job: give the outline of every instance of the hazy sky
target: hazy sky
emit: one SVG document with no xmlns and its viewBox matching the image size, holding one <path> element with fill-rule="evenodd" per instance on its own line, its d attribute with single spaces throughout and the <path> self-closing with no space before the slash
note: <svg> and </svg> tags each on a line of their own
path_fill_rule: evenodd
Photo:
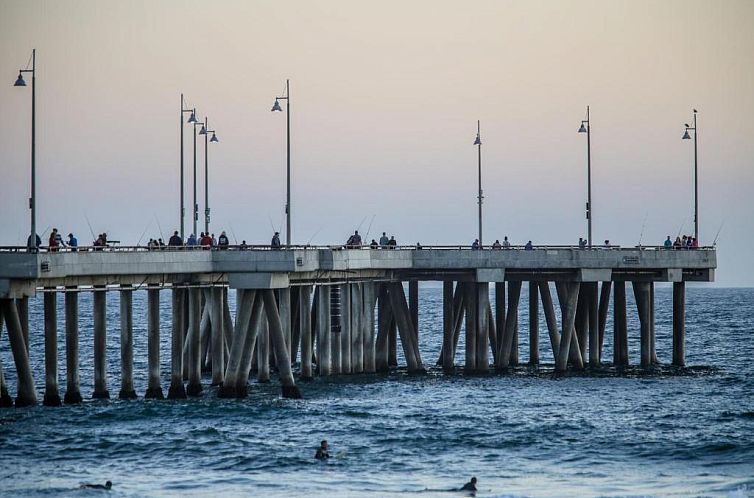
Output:
<svg viewBox="0 0 754 498">
<path fill-rule="evenodd" d="M 588 103 L 592 110 L 594 238 L 624 245 L 644 244 L 661 243 L 665 236 L 693 232 L 693 142 L 681 140 L 683 125 L 699 109 L 700 241 L 709 245 L 720 227 L 718 285 L 754 285 L 754 61 L 754 2 L 750 1 L 520 1 L 211 1 L 0 1 L 0 244 L 20 244 L 28 232 L 30 90 L 12 87 L 18 71 L 37 47 L 38 231 L 51 226 L 78 234 L 81 244 L 92 240 L 85 216 L 94 230 L 133 245 L 147 227 L 145 238 L 167 236 L 179 224 L 179 93 L 216 129 L 220 142 L 210 147 L 210 200 L 214 233 L 226 228 L 231 238 L 264 244 L 281 224 L 285 199 L 285 115 L 269 112 L 275 97 L 291 78 L 294 243 L 341 243 L 358 225 L 365 234 L 374 215 L 369 238 L 394 234 L 400 243 L 470 243 L 476 235 L 476 119 L 482 120 L 485 241 L 508 235 L 514 243 L 574 243 L 585 234 L 586 136 L 576 133 Z M 190 214 L 192 154 L 191 128 L 186 126 L 187 209 Z M 198 144 L 199 164 L 203 167 L 203 140 Z"/>
</svg>

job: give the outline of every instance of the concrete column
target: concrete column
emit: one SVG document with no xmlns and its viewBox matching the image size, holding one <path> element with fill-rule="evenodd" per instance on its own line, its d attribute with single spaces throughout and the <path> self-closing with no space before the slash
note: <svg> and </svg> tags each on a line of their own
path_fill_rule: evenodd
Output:
<svg viewBox="0 0 754 498">
<path fill-rule="evenodd" d="M 27 356 L 29 352 L 29 299 L 26 295 L 15 300 L 23 335 L 25 345 L 27 352 Z"/>
<path fill-rule="evenodd" d="M 278 294 L 279 297 L 278 302 L 280 318 L 282 328 L 283 336 L 285 340 L 286 349 L 291 360 L 293 359 L 292 350 L 292 318 L 291 295 L 291 287 L 279 289 Z"/>
<path fill-rule="evenodd" d="M 246 332 L 242 351 L 238 376 L 235 386 L 236 397 L 241 398 L 246 397 L 248 381 L 251 369 L 252 357 L 255 352 L 255 347 L 262 324 L 266 319 L 264 311 L 263 299 L 260 295 L 260 291 L 255 291 L 252 302 L 253 300 L 251 315 Z M 227 379 L 224 388 L 227 384 L 231 389 Z M 245 292 L 253 292 L 248 290 Z M 252 299 L 247 297 L 246 299 Z"/>
<path fill-rule="evenodd" d="M 232 315 L 230 311 L 228 299 L 228 287 L 221 287 L 222 291 L 223 326 L 224 335 L 223 333 L 224 369 L 226 369 L 229 356 L 230 348 L 231 347 L 234 333 L 234 325 Z"/>
<path fill-rule="evenodd" d="M 529 283 L 529 349 L 530 347 L 529 362 L 530 365 L 539 365 L 539 344 L 538 340 L 539 324 L 539 305 L 538 286 L 537 282 L 531 281 Z"/>
<path fill-rule="evenodd" d="M 364 367 L 363 361 L 364 343 L 364 317 L 363 284 L 352 284 L 351 289 L 351 346 L 350 350 L 351 356 L 351 366 L 352 372 L 356 374 L 363 373 Z"/>
<path fill-rule="evenodd" d="M 478 334 L 477 328 L 478 326 L 478 319 L 477 315 L 478 309 L 478 295 L 473 284 L 463 283 L 466 308 L 466 314 L 465 319 L 466 323 L 465 336 L 465 350 L 464 373 L 473 373 L 477 371 L 476 358 L 476 341 Z"/>
<path fill-rule="evenodd" d="M 559 299 L 563 316 L 560 344 L 556 357 L 556 371 L 561 372 L 567 371 L 566 370 L 572 344 L 571 340 L 575 333 L 575 320 L 579 294 L 580 282 L 563 282 L 559 289 Z M 562 297 L 560 290 L 562 288 Z"/>
<path fill-rule="evenodd" d="M 455 323 L 454 310 L 453 306 L 454 302 L 453 281 L 443 281 L 443 340 L 441 361 L 440 364 L 446 373 L 452 373 L 454 369 L 453 346 L 453 338 Z"/>
<path fill-rule="evenodd" d="M 318 295 L 317 304 L 317 321 L 316 325 L 318 372 L 320 376 L 329 376 L 331 373 L 331 335 L 330 331 L 331 327 L 330 312 L 330 297 L 329 286 L 319 285 L 316 291 Z"/>
<path fill-rule="evenodd" d="M 148 386 L 145 395 L 145 399 L 165 399 L 161 388 L 160 377 L 160 293 L 159 287 L 150 286 L 147 291 L 148 304 L 147 309 L 148 345 Z"/>
<path fill-rule="evenodd" d="M 600 346 L 599 331 L 598 308 L 598 282 L 590 282 L 586 284 L 582 284 L 582 288 L 586 286 L 587 307 L 588 325 L 589 364 L 591 368 L 600 366 Z"/>
<path fill-rule="evenodd" d="M 515 312 L 511 315 L 507 315 L 506 318 L 508 320 L 514 320 L 514 328 L 513 339 L 511 347 L 511 351 L 510 364 L 514 366 L 519 366 L 519 306 L 516 306 Z M 510 281 L 509 286 L 510 288 Z"/>
<path fill-rule="evenodd" d="M 59 395 L 57 362 L 58 358 L 57 341 L 57 293 L 53 290 L 44 293 L 44 311 L 45 333 L 45 392 L 43 402 L 44 406 L 60 406 L 62 403 Z M 0 331 L 2 327 L 2 323 L 0 323 Z"/>
<path fill-rule="evenodd" d="M 229 357 L 224 377 L 224 381 L 218 392 L 218 396 L 222 398 L 238 397 L 237 383 L 241 375 L 242 362 L 243 358 L 252 315 L 254 301 L 256 297 L 256 290 L 248 290 L 238 289 L 236 295 L 236 319 Z"/>
<path fill-rule="evenodd" d="M 186 387 L 186 394 L 189 396 L 198 396 L 202 393 L 201 376 L 201 371 L 202 363 L 200 337 L 200 326 L 202 319 L 202 307 L 201 303 L 202 289 L 195 287 L 188 288 L 189 314 L 188 333 L 189 351 L 188 356 L 189 360 L 188 369 L 188 384 Z"/>
<path fill-rule="evenodd" d="M 223 292 L 223 287 L 212 287 L 209 292 L 210 298 L 206 304 L 210 310 L 211 334 L 212 381 L 212 386 L 217 386 L 222 385 L 225 370 L 224 359 L 224 333 Z"/>
<path fill-rule="evenodd" d="M 200 350 L 201 372 L 211 372 L 211 341 L 212 333 L 211 312 L 212 308 L 211 303 L 211 289 L 203 289 L 201 294 L 202 296 L 202 308 L 200 326 Z"/>
<path fill-rule="evenodd" d="M 512 353 L 515 342 L 514 342 L 517 323 L 518 309 L 522 284 L 522 281 L 510 281 L 508 284 L 508 305 L 505 322 L 505 329 L 501 341 L 498 346 L 500 350 L 498 353 L 498 362 L 495 368 L 502 369 L 507 369 L 512 363 Z"/>
<path fill-rule="evenodd" d="M 672 364 L 681 367 L 685 366 L 685 282 L 673 282 L 673 355 Z"/>
<path fill-rule="evenodd" d="M 64 403 L 69 404 L 76 404 L 82 402 L 82 397 L 80 393 L 79 355 L 79 337 L 78 314 L 78 293 L 75 287 L 71 287 L 66 290 L 65 297 L 66 359 L 66 392 L 64 396 Z"/>
<path fill-rule="evenodd" d="M 300 287 L 299 306 L 299 321 L 301 349 L 301 369 L 300 374 L 302 379 L 308 380 L 312 378 L 313 374 L 312 361 L 312 355 L 313 351 L 312 344 L 311 311 L 311 302 L 312 286 L 306 285 Z"/>
<path fill-rule="evenodd" d="M 547 326 L 553 357 L 556 358 L 560 343 L 560 335 L 558 329 L 557 321 L 549 285 L 549 282 L 539 282 L 538 285 Z"/>
<path fill-rule="evenodd" d="M 641 333 L 640 337 L 641 347 L 641 366 L 646 367 L 650 366 L 652 362 L 651 353 L 651 347 L 650 343 L 651 337 L 650 310 L 650 284 L 647 282 L 632 282 L 638 312 L 640 321 Z"/>
<path fill-rule="evenodd" d="M 257 383 L 266 383 L 270 382 L 270 344 L 268 318 L 265 310 L 265 313 L 258 331 L 257 342 Z"/>
<path fill-rule="evenodd" d="M 475 283 L 476 298 L 477 310 L 476 308 L 477 328 L 477 335 L 475 343 L 476 349 L 476 373 L 487 373 L 489 370 L 489 331 L 488 310 L 490 306 L 489 297 L 489 282 Z"/>
<path fill-rule="evenodd" d="M 419 313 L 419 295 L 418 280 L 409 280 L 408 284 L 409 294 L 409 306 L 410 314 L 412 322 L 414 329 L 418 334 L 419 326 L 419 321 L 418 317 Z"/>
<path fill-rule="evenodd" d="M 502 349 L 502 344 L 506 323 L 506 289 L 505 282 L 495 282 L 495 313 L 496 331 L 497 335 L 496 340 L 497 349 L 496 356 L 496 366 L 497 364 L 497 355 L 499 355 Z"/>
<path fill-rule="evenodd" d="M 2 365 L 2 361 L 0 361 L 0 408 L 7 408 L 13 406 L 13 400 L 10 396 L 7 387 L 6 379 L 5 378 Z M 1 305 L 0 308 L 0 339 L 2 338 L 2 334 L 4 321 L 4 316 Z"/>
<path fill-rule="evenodd" d="M 589 332 L 589 283 L 582 283 L 579 293 L 576 311 L 575 324 L 576 336 L 580 346 L 580 353 L 583 360 L 587 361 Z"/>
<path fill-rule="evenodd" d="M 17 373 L 17 396 L 15 402 L 15 407 L 22 407 L 36 405 L 37 399 L 34 383 L 30 366 L 28 351 L 24 341 L 23 332 L 17 306 L 13 299 L 0 299 L 0 307 L 4 316 Z"/>
<path fill-rule="evenodd" d="M 107 293 L 104 287 L 95 287 L 93 294 L 94 349 L 94 391 L 92 397 L 94 399 L 109 399 L 110 396 L 107 387 L 107 365 L 106 354 L 107 332 L 107 317 L 106 313 Z"/>
<path fill-rule="evenodd" d="M 342 308 L 340 288 L 340 285 L 333 285 L 328 287 L 330 296 L 330 312 L 331 350 L 331 373 L 337 375 L 341 373 L 341 361 L 342 339 L 340 335 L 341 318 L 343 314 L 351 311 Z M 350 353 L 350 344 L 346 349 Z"/>
<path fill-rule="evenodd" d="M 650 355 L 652 364 L 659 364 L 656 353 L 656 337 L 655 326 L 656 322 L 655 317 L 655 287 L 654 282 L 649 282 L 649 309 L 650 331 Z"/>
<path fill-rule="evenodd" d="M 575 326 L 576 320 L 576 316 L 578 312 L 578 299 L 581 294 L 580 289 L 576 296 L 577 301 L 574 310 L 574 328 L 568 348 L 569 356 L 569 361 L 573 368 L 578 369 L 583 369 L 585 363 L 581 353 L 581 349 L 580 344 Z M 564 303 L 567 303 L 569 299 L 569 287 L 567 282 L 556 281 L 556 288 L 561 309 L 561 323 L 565 323 L 565 310 Z M 562 335 L 559 350 L 563 348 Z"/>
<path fill-rule="evenodd" d="M 261 291 L 264 301 L 265 310 L 268 318 L 270 338 L 275 352 L 276 363 L 282 388 L 282 397 L 288 398 L 301 399 L 301 394 L 295 385 L 286 343 L 274 293 L 271 289 Z"/>
<path fill-rule="evenodd" d="M 119 394 L 119 399 L 136 399 L 137 395 L 134 389 L 133 368 L 133 306 L 132 302 L 133 296 L 133 291 L 130 285 L 122 285 L 120 292 L 120 348 L 121 370 L 121 386 Z"/>
<path fill-rule="evenodd" d="M 613 362 L 615 366 L 628 366 L 629 362 L 628 357 L 627 312 L 626 314 L 626 292 L 625 281 L 615 282 L 614 301 L 614 353 Z"/>
<path fill-rule="evenodd" d="M 364 300 L 363 301 L 364 311 L 363 326 L 363 371 L 366 373 L 375 373 L 376 369 L 375 360 L 375 315 L 374 311 L 376 299 L 375 283 L 371 282 L 363 283 Z"/>
<path fill-rule="evenodd" d="M 183 380 L 183 335 L 186 328 L 184 321 L 184 304 L 186 297 L 186 290 L 181 288 L 173 287 L 172 292 L 172 311 L 171 344 L 171 381 L 168 393 L 168 399 L 184 399 L 187 397 Z"/>
<path fill-rule="evenodd" d="M 599 315 L 599 344 L 600 358 L 601 360 L 604 344 L 604 338 L 610 299 L 612 281 L 606 281 L 601 284 L 600 292 L 599 307 L 598 313 Z"/>
<path fill-rule="evenodd" d="M 182 360 L 182 375 L 184 381 L 188 381 L 189 375 L 188 373 L 190 360 L 189 355 L 189 320 L 190 322 L 189 303 L 190 299 L 187 287 L 183 292 L 183 318 L 182 339 L 183 343 Z"/>
<path fill-rule="evenodd" d="M 340 341 L 340 350 L 342 354 L 340 360 L 341 373 L 348 374 L 352 373 L 351 341 L 352 331 L 352 318 L 353 312 L 351 298 L 351 284 L 340 284 L 341 313 L 340 318 L 340 334 L 338 338 Z"/>
<path fill-rule="evenodd" d="M 466 305 L 467 297 L 466 299 L 465 286 L 460 281 L 456 285 L 454 300 L 454 308 L 455 324 L 452 347 L 452 357 L 455 359 L 457 351 L 457 347 L 460 337 L 461 329 L 464 325 Z"/>
<path fill-rule="evenodd" d="M 375 366 L 377 372 L 387 372 L 389 369 L 389 338 L 392 319 L 391 309 L 388 294 L 387 284 L 379 284 L 378 301 L 377 305 L 378 309 L 378 330 L 375 348 Z"/>
<path fill-rule="evenodd" d="M 414 341 L 416 335 L 410 315 L 410 311 L 406 301 L 404 290 L 401 282 L 388 283 L 389 288 L 388 293 L 394 317 L 398 327 L 398 332 L 406 360 L 409 373 L 423 372 L 424 370 L 418 350 L 418 346 Z"/>
<path fill-rule="evenodd" d="M 494 367 L 497 361 L 497 355 L 498 349 L 497 340 L 496 323 L 495 316 L 492 310 L 492 304 L 488 298 L 487 314 L 488 336 L 489 342 L 492 355 L 492 363 Z"/>
</svg>

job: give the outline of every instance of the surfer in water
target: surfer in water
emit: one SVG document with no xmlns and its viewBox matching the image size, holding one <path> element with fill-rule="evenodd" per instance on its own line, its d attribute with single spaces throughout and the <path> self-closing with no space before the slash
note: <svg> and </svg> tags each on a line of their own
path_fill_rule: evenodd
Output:
<svg viewBox="0 0 754 498">
<path fill-rule="evenodd" d="M 81 487 L 83 489 L 91 489 L 106 490 L 110 490 L 112 487 L 112 482 L 108 480 L 104 485 L 100 484 L 82 484 Z"/>
<path fill-rule="evenodd" d="M 477 490 L 476 483 L 477 485 L 477 478 L 475 477 L 471 477 L 470 481 L 466 483 L 463 487 L 460 488 L 460 491 L 467 491 L 476 492 Z"/>
<path fill-rule="evenodd" d="M 317 450 L 315 456 L 317 460 L 326 460 L 329 458 L 328 447 L 329 449 L 328 444 L 326 440 L 322 440 L 320 446 Z"/>
</svg>

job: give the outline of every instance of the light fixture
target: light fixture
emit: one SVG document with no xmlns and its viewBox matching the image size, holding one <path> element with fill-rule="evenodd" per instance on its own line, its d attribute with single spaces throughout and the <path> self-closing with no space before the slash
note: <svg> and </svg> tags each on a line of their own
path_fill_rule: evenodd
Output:
<svg viewBox="0 0 754 498">
<path fill-rule="evenodd" d="M 22 73 L 19 73 L 18 77 L 15 83 L 14 82 L 14 86 L 20 87 L 21 86 L 26 86 L 26 83 L 23 77 Z"/>
<path fill-rule="evenodd" d="M 586 127 L 585 127 L 583 122 L 582 122 L 580 127 L 578 131 L 578 133 L 586 133 L 587 131 Z"/>
<path fill-rule="evenodd" d="M 282 109 L 277 98 L 276 98 L 273 106 L 271 110 L 271 112 L 282 112 Z"/>
<path fill-rule="evenodd" d="M 213 131 L 212 138 L 211 137 L 210 142 L 219 142 L 219 139 L 217 138 L 215 133 Z"/>
</svg>

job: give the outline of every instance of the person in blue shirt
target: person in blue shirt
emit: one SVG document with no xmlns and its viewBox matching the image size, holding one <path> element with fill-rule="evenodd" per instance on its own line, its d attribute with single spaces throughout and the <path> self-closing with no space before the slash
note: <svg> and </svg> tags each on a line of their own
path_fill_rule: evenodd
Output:
<svg viewBox="0 0 754 498">
<path fill-rule="evenodd" d="M 72 233 L 68 233 L 68 240 L 67 244 L 70 248 L 72 252 L 76 252 L 77 251 L 78 243 L 77 239 Z"/>
<path fill-rule="evenodd" d="M 192 233 L 187 240 L 186 246 L 196 246 L 197 244 L 197 239 L 195 235 L 195 234 Z"/>
</svg>

